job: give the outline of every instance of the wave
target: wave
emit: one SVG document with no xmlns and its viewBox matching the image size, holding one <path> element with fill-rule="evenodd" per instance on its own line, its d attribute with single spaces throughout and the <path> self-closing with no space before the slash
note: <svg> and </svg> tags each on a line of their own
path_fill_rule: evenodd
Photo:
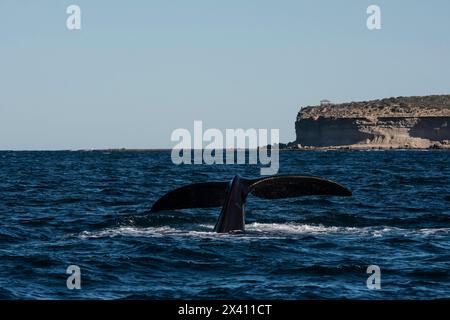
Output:
<svg viewBox="0 0 450 320">
<path fill-rule="evenodd" d="M 331 234 L 364 235 L 375 237 L 381 237 L 387 235 L 401 235 L 405 236 L 413 234 L 417 235 L 420 234 L 424 235 L 445 234 L 450 234 L 450 228 L 433 228 L 411 229 L 404 229 L 400 228 L 383 226 L 377 227 L 353 227 L 331 226 L 303 224 L 291 223 L 282 224 L 276 223 L 256 223 L 256 222 L 246 226 L 247 230 L 252 231 L 260 232 L 296 234 L 310 234 L 314 235 L 323 234 Z"/>
<path fill-rule="evenodd" d="M 103 238 L 121 236 L 149 236 L 147 237 L 154 236 L 162 236 L 178 232 L 178 230 L 170 227 L 151 227 L 145 228 L 133 227 L 121 226 L 123 227 L 111 228 L 106 229 L 99 231 L 85 231 L 81 232 L 79 236 L 83 239 L 92 238 Z"/>
<path fill-rule="evenodd" d="M 356 235 L 364 237 L 373 237 L 396 236 L 400 237 L 419 236 L 450 235 L 450 228 L 436 228 L 406 229 L 382 226 L 378 227 L 346 227 L 317 225 L 290 223 L 259 223 L 255 222 L 246 225 L 246 233 L 240 234 L 218 234 L 213 231 L 214 225 L 199 225 L 199 230 L 185 229 L 180 229 L 167 226 L 151 227 L 142 227 L 122 226 L 104 229 L 99 231 L 83 231 L 78 236 L 83 239 L 98 238 L 106 238 L 122 236 L 131 237 L 164 237 L 171 236 L 213 238 L 268 238 L 272 239 L 277 238 L 281 239 L 286 237 L 298 235 Z"/>
</svg>

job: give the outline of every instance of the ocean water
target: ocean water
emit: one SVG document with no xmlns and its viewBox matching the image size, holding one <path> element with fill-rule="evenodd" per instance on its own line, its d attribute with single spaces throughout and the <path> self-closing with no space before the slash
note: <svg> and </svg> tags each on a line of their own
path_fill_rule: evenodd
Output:
<svg viewBox="0 0 450 320">
<path fill-rule="evenodd" d="M 229 180 L 237 173 L 245 177 L 259 177 L 259 167 L 246 165 L 173 165 L 168 151 L 136 152 L 0 152 L 0 299 L 337 299 L 421 299 L 450 298 L 450 151 L 373 151 L 281 152 L 280 157 L 280 174 L 292 173 L 320 176 L 335 180 L 353 190 L 353 197 L 347 198 L 318 196 L 268 201 L 249 196 L 246 209 L 247 233 L 235 235 L 212 233 L 220 208 L 150 213 L 149 209 L 155 200 L 171 189 L 191 182 Z M 369 290 L 366 286 L 368 265 L 378 265 L 381 272 L 381 290 Z M 81 268 L 81 289 L 68 290 L 66 269 L 71 264 Z"/>
</svg>

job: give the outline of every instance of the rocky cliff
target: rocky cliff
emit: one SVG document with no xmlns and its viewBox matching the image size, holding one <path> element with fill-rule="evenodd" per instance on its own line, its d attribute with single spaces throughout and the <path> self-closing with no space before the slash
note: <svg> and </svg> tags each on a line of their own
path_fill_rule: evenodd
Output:
<svg viewBox="0 0 450 320">
<path fill-rule="evenodd" d="M 301 109 L 298 114 L 296 124 L 296 140 L 294 145 L 303 148 L 313 147 L 336 148 L 436 148 L 450 148 L 450 95 L 414 97 L 400 97 L 377 100 L 336 104 L 326 104 L 319 106 L 309 106 Z"/>
</svg>

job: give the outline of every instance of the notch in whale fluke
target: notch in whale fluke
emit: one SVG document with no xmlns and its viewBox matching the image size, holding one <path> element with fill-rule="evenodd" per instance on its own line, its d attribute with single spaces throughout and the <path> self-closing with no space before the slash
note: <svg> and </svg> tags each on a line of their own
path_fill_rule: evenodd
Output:
<svg viewBox="0 0 450 320">
<path fill-rule="evenodd" d="M 256 179 L 246 179 L 236 176 L 229 182 L 207 182 L 190 184 L 171 191 L 166 194 L 155 202 L 151 209 L 151 212 L 192 208 L 201 208 L 222 207 L 220 215 L 215 227 L 216 232 L 244 231 L 244 207 L 248 193 L 257 197 L 267 199 L 277 199 L 313 195 L 346 196 L 352 196 L 351 191 L 345 187 L 335 182 L 318 177 L 294 175 L 279 175 L 275 176 Z"/>
</svg>

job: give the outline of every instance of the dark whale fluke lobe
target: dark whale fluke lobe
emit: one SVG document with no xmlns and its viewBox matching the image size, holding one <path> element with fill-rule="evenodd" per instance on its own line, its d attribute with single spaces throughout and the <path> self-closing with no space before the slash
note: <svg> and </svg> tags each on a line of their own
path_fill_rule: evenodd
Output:
<svg viewBox="0 0 450 320">
<path fill-rule="evenodd" d="M 220 207 L 223 203 L 229 182 L 205 182 L 203 183 L 196 183 L 180 187 L 167 193 L 155 202 L 151 209 L 152 212 L 155 212 L 165 210 L 171 210 L 195 208 L 203 208 Z"/>
<path fill-rule="evenodd" d="M 352 192 L 345 187 L 335 182 L 318 177 L 294 175 L 281 175 L 256 179 L 246 179 L 236 175 L 230 182 L 212 182 L 196 183 L 178 188 L 167 193 L 153 204 L 150 212 L 156 212 L 166 210 L 172 210 L 194 208 L 201 208 L 222 207 L 219 217 L 213 230 L 220 233 L 231 232 L 243 232 L 245 229 L 245 224 L 244 207 L 248 194 L 261 198 L 268 199 L 278 199 L 311 195 L 347 196 L 351 196 Z"/>
<path fill-rule="evenodd" d="M 352 194 L 350 190 L 335 182 L 318 177 L 291 175 L 287 175 L 283 176 L 275 176 L 253 180 L 250 189 L 251 194 L 260 198 L 269 199 L 277 199 L 313 195 L 347 196 L 351 196 Z"/>
</svg>

